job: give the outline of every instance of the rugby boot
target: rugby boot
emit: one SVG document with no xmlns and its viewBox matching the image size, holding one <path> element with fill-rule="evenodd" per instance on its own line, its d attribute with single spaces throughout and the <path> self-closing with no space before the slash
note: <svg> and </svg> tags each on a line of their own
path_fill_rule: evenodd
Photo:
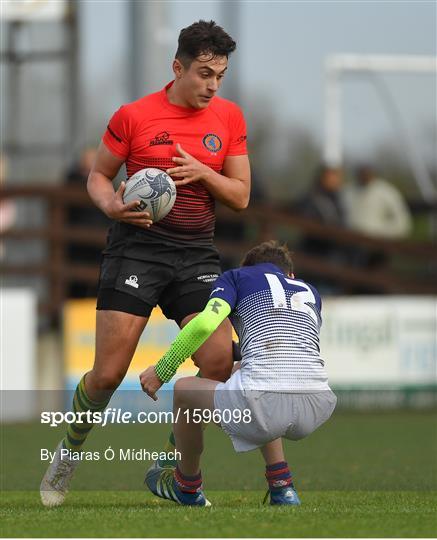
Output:
<svg viewBox="0 0 437 540">
<path fill-rule="evenodd" d="M 162 468 L 156 463 L 146 472 L 145 483 L 151 492 L 155 495 L 161 498 L 173 501 L 180 505 L 208 507 L 212 505 L 206 498 L 202 490 L 192 493 L 182 492 L 174 477 L 174 469 L 170 468 Z"/>
<path fill-rule="evenodd" d="M 301 504 L 300 500 L 297 493 L 292 483 L 290 485 L 279 488 L 271 489 L 267 490 L 263 503 L 264 505 L 270 495 L 270 505 L 290 505 L 297 506 Z"/>
<path fill-rule="evenodd" d="M 61 450 L 64 448 L 62 440 L 57 447 L 55 456 L 52 463 L 49 466 L 40 484 L 40 495 L 43 506 L 52 507 L 59 506 L 63 503 L 68 491 L 69 486 L 74 472 L 79 462 L 72 460 L 67 456 L 61 456 Z"/>
</svg>

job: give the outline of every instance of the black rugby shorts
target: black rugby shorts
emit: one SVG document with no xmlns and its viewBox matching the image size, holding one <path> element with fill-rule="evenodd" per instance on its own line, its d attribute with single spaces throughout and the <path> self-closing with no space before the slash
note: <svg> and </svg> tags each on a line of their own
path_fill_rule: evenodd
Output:
<svg viewBox="0 0 437 540">
<path fill-rule="evenodd" d="M 144 317 L 148 317 L 155 306 L 159 305 L 166 317 L 180 323 L 186 316 L 203 310 L 209 298 L 212 284 L 221 273 L 219 254 L 214 246 L 184 245 L 155 239 L 151 239 L 134 247 L 130 245 L 128 250 L 124 250 L 130 256 L 122 256 L 118 253 L 113 254 L 110 249 L 105 250 L 101 266 L 97 304 L 97 310 L 112 310 L 125 312 Z"/>
</svg>

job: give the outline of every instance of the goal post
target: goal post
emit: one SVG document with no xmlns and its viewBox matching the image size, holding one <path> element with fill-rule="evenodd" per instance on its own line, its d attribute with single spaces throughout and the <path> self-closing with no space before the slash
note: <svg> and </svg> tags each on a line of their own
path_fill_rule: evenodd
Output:
<svg viewBox="0 0 437 540">
<path fill-rule="evenodd" d="M 342 89 L 343 75 L 350 73 L 407 73 L 428 74 L 437 73 L 437 57 L 433 56 L 405 55 L 372 55 L 337 54 L 326 57 L 325 64 L 325 123 L 324 146 L 324 160 L 328 165 L 337 167 L 342 165 L 343 159 L 342 108 Z M 406 139 L 409 160 L 418 186 L 424 199 L 428 200 L 437 198 L 437 191 L 423 162 L 419 157 L 413 141 Z"/>
</svg>

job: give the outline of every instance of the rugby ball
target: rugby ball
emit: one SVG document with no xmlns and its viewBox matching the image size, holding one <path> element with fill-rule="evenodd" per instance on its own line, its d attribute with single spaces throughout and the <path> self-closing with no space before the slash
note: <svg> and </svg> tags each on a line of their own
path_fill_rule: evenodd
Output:
<svg viewBox="0 0 437 540">
<path fill-rule="evenodd" d="M 136 207 L 137 211 L 146 211 L 150 213 L 152 221 L 155 222 L 162 220 L 171 210 L 176 199 L 176 188 L 174 183 L 170 176 L 162 170 L 154 168 L 146 168 L 137 172 L 127 180 L 123 198 L 125 204 L 134 200 L 139 200 L 140 204 Z"/>
</svg>

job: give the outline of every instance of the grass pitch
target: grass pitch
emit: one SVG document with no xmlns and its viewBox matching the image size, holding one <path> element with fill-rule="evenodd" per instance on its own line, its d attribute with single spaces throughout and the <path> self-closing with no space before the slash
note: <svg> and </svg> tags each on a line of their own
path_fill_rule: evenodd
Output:
<svg viewBox="0 0 437 540">
<path fill-rule="evenodd" d="M 38 424 L 2 426 L 2 497 L 0 511 L 0 531 L 2 536 L 19 537 L 402 537 L 432 537 L 437 535 L 437 431 L 436 414 L 404 412 L 362 414 L 337 412 L 329 422 L 307 439 L 298 443 L 286 442 L 286 453 L 302 503 L 299 508 L 277 508 L 261 505 L 265 489 L 262 460 L 257 452 L 235 455 L 228 439 L 219 430 L 212 427 L 206 430 L 206 449 L 203 467 L 205 490 L 214 507 L 208 509 L 179 507 L 140 490 L 146 462 L 104 462 L 80 464 L 65 506 L 48 510 L 41 506 L 37 489 L 47 463 L 41 463 L 39 451 L 43 447 L 54 449 L 64 429 L 43 428 Z M 112 448 L 144 448 L 159 450 L 169 426 L 129 426 L 95 428 L 87 446 L 89 450 Z"/>
<path fill-rule="evenodd" d="M 298 508 L 276 508 L 261 505 L 262 494 L 258 492 L 211 491 L 208 495 L 213 504 L 212 508 L 193 508 L 179 507 L 169 502 L 154 498 L 142 492 L 111 492 L 73 492 L 65 506 L 49 510 L 42 508 L 35 493 L 11 492 L 2 509 L 2 532 L 5 536 L 18 537 L 90 537 L 277 537 L 423 537 L 434 536 L 436 532 L 435 506 L 437 502 L 436 494 L 412 492 L 301 492 L 302 506 Z"/>
</svg>

